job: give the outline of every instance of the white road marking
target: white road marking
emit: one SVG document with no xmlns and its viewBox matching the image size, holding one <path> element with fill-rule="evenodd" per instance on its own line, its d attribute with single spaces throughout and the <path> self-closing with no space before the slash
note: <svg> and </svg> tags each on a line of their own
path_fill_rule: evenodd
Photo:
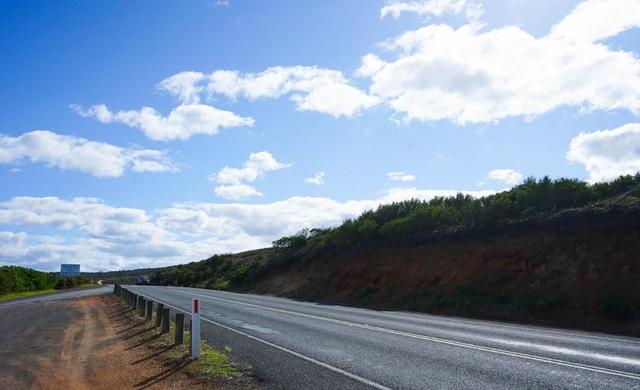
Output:
<svg viewBox="0 0 640 390">
<path fill-rule="evenodd" d="M 256 341 L 277 349 L 295 356 L 304 360 L 315 364 L 332 371 L 348 377 L 354 380 L 380 390 L 390 390 L 392 389 L 378 383 L 359 376 L 313 358 L 305 355 L 254 336 L 239 330 L 227 326 L 214 321 L 204 317 L 203 316 L 202 320 L 236 333 Z M 178 311 L 187 313 L 187 311 L 174 306 L 155 298 L 136 291 L 136 293 L 149 299 L 154 300 L 166 306 Z"/>
<path fill-rule="evenodd" d="M 176 292 L 187 295 L 193 295 L 240 305 L 271 311 L 294 315 L 302 317 L 330 322 L 351 327 L 356 327 L 391 334 L 443 344 L 457 346 L 465 348 L 537 361 L 585 370 L 640 380 L 640 375 L 634 373 L 622 371 L 556 359 L 484 346 L 440 338 L 399 331 L 370 325 L 357 323 L 292 311 L 257 305 L 245 302 L 232 300 L 206 295 L 176 290 Z"/>
<path fill-rule="evenodd" d="M 628 338 L 594 334 L 590 334 L 583 332 L 578 333 L 570 330 L 556 331 L 536 326 L 521 326 L 513 324 L 502 324 L 478 320 L 474 320 L 459 318 L 449 318 L 442 316 L 419 313 L 415 313 L 397 311 L 393 312 L 387 312 L 383 314 L 391 313 L 398 315 L 437 322 L 444 323 L 448 323 L 456 325 L 461 324 L 468 324 L 476 326 L 493 327 L 498 327 L 522 331 L 541 333 L 582 338 L 586 338 L 635 344 L 640 344 L 640 340 L 629 337 Z M 286 298 L 276 298 L 280 300 L 285 300 L 294 304 L 311 305 L 315 308 L 320 307 L 318 304 L 293 300 Z M 162 286 L 164 287 L 177 290 L 186 289 L 198 291 L 202 289 L 187 287 Z M 252 294 L 241 294 L 259 299 L 268 300 L 274 296 L 263 296 Z M 367 309 L 337 305 L 329 305 L 335 307 L 346 309 L 351 309 L 358 311 Z M 218 291 L 218 293 L 237 294 L 222 291 Z"/>
</svg>

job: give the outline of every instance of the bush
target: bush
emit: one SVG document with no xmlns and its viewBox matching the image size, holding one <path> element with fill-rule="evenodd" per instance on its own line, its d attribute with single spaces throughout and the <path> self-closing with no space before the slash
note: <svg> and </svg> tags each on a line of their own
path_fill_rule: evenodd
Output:
<svg viewBox="0 0 640 390">
<path fill-rule="evenodd" d="M 230 275 L 229 279 L 230 283 L 237 286 L 243 284 L 247 279 L 252 269 L 249 265 L 245 264 L 241 264 L 235 268 Z"/>
<path fill-rule="evenodd" d="M 86 284 L 90 284 L 92 282 L 89 278 L 82 276 L 76 276 L 72 277 L 59 277 L 56 284 L 54 288 L 59 290 L 62 289 L 66 289 L 70 288 L 79 287 Z"/>
<path fill-rule="evenodd" d="M 53 288 L 56 284 L 57 278 L 54 273 L 47 273 L 27 268 L 15 266 L 2 266 L 0 269 L 0 295 L 11 293 L 37 290 L 41 290 Z"/>
</svg>

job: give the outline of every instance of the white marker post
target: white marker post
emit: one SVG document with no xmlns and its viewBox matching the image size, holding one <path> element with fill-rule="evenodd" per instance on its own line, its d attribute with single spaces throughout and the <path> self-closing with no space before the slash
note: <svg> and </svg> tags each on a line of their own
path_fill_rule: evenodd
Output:
<svg viewBox="0 0 640 390">
<path fill-rule="evenodd" d="M 197 359 L 200 357 L 200 313 L 199 302 L 198 298 L 193 298 L 191 318 L 191 344 L 192 358 Z"/>
</svg>

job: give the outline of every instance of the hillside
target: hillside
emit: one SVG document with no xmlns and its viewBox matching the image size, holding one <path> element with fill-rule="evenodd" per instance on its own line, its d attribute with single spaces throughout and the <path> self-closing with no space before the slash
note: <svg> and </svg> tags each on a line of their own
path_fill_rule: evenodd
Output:
<svg viewBox="0 0 640 390">
<path fill-rule="evenodd" d="M 575 180 L 529 179 L 523 184 L 493 196 L 477 199 L 461 195 L 424 202 L 415 200 L 386 205 L 332 229 L 312 229 L 275 241 L 272 248 L 231 255 L 217 255 L 202 261 L 155 271 L 150 274 L 154 283 L 234 290 L 345 304 L 532 323 L 639 334 L 640 296 L 640 175 L 621 177 L 613 182 L 591 185 Z"/>
</svg>

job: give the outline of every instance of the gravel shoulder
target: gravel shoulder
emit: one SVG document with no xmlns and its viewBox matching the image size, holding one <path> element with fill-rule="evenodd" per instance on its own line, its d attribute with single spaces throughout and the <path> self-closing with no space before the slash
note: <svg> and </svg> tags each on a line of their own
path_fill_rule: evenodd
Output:
<svg viewBox="0 0 640 390">
<path fill-rule="evenodd" d="M 111 295 L 62 300 L 37 302 L 21 305 L 0 305 L 0 363 L 0 389 L 20 388 L 43 389 L 107 389 L 120 388 L 183 389 L 213 389 L 235 387 L 234 383 L 254 389 L 254 380 L 247 376 L 230 382 L 223 380 L 214 381 L 193 375 L 189 370 L 190 362 L 170 363 L 163 357 L 163 353 L 170 353 L 171 348 L 158 349 L 153 347 L 153 342 L 157 337 L 155 329 L 150 329 Z"/>
</svg>

